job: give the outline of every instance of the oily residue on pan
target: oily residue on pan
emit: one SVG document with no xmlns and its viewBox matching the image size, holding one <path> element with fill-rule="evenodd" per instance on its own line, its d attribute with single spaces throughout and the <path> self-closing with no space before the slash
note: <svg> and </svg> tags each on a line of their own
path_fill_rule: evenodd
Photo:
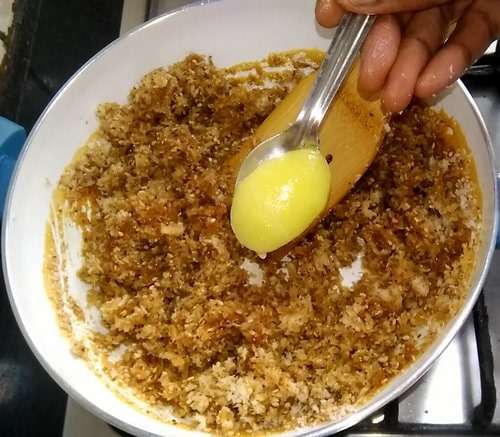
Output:
<svg viewBox="0 0 500 437">
<path fill-rule="evenodd" d="M 227 435 L 260 433 L 316 424 L 348 414 L 417 359 L 457 312 L 466 296 L 479 238 L 481 206 L 473 161 L 456 124 L 441 112 L 415 105 L 393 120 L 378 157 L 353 190 L 315 230 L 281 259 L 262 259 L 239 245 L 231 231 L 228 216 L 232 192 L 232 172 L 225 164 L 302 75 L 301 70 L 315 68 L 319 59 L 298 53 L 272 56 L 266 61 L 274 70 L 272 79 L 252 63 L 250 74 L 216 68 L 207 57 L 192 55 L 176 65 L 149 73 L 131 93 L 127 105 L 105 103 L 98 108 L 100 128 L 63 174 L 56 191 L 68 217 L 79 226 L 82 237 L 82 266 L 78 275 L 88 288 L 86 303 L 99 309 L 105 333 L 87 331 L 84 357 L 117 387 L 128 390 L 154 414 L 167 409 L 186 425 Z M 53 300 L 59 312 L 63 302 L 59 296 Z M 78 344 L 71 326 L 67 326 L 68 335 Z M 362 265 L 362 272 L 352 270 Z"/>
</svg>

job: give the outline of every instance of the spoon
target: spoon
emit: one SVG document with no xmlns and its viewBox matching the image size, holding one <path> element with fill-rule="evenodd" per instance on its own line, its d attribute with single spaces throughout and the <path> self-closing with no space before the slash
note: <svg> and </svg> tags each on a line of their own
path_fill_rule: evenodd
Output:
<svg viewBox="0 0 500 437">
<path fill-rule="evenodd" d="M 345 78 L 349 72 L 363 42 L 376 17 L 349 13 L 345 13 L 339 25 L 318 72 L 314 85 L 297 118 L 293 124 L 284 131 L 258 144 L 246 157 L 241 164 L 236 180 L 236 185 L 240 182 L 265 161 L 279 157 L 290 151 L 308 147 L 319 149 L 319 132 L 322 121 Z"/>
</svg>

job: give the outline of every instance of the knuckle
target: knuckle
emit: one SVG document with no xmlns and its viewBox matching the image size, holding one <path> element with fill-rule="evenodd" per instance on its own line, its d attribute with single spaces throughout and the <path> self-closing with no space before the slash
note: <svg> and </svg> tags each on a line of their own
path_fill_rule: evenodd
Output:
<svg viewBox="0 0 500 437">
<path fill-rule="evenodd" d="M 411 35 L 407 35 L 405 39 L 406 39 L 406 44 L 409 45 L 416 45 L 422 49 L 424 50 L 425 54 L 427 57 L 431 57 L 435 52 L 435 48 L 428 42 L 426 38 L 421 35 L 417 34 L 413 34 Z"/>
<path fill-rule="evenodd" d="M 474 55 L 471 50 L 467 45 L 457 43 L 453 45 L 455 45 L 460 54 L 463 58 L 466 65 L 469 65 L 473 63 L 474 59 Z"/>
<path fill-rule="evenodd" d="M 472 8 L 469 12 L 472 20 L 477 21 L 479 26 L 480 26 L 486 30 L 488 39 L 491 41 L 497 38 L 500 34 L 500 24 L 494 18 L 494 14 L 489 13 L 487 10 L 478 8 Z M 498 8 L 498 5 L 494 6 Z"/>
</svg>

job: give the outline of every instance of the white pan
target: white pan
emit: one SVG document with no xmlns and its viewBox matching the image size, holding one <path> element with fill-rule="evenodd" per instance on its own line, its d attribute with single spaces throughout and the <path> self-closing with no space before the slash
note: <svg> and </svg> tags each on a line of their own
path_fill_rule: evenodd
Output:
<svg viewBox="0 0 500 437">
<path fill-rule="evenodd" d="M 315 26 L 313 0 L 220 0 L 201 3 L 157 18 L 116 41 L 95 56 L 74 75 L 51 102 L 35 126 L 25 144 L 12 177 L 3 220 L 2 253 L 4 273 L 11 304 L 20 327 L 33 352 L 47 371 L 64 390 L 86 408 L 108 422 L 132 434 L 160 436 L 192 436 L 198 433 L 166 424 L 145 415 L 118 399 L 85 364 L 70 352 L 69 343 L 60 333 L 53 310 L 44 290 L 42 272 L 45 226 L 48 218 L 52 187 L 47 182 L 55 183 L 77 149 L 98 126 L 94 111 L 99 103 L 106 101 L 124 102 L 131 87 L 148 71 L 181 60 L 189 51 L 212 55 L 217 66 L 224 66 L 261 58 L 272 52 L 298 48 L 327 48 L 332 33 Z M 475 104 L 462 84 L 458 83 L 436 102 L 459 121 L 466 135 L 476 163 L 483 200 L 482 242 L 467 299 L 460 312 L 426 353 L 364 406 L 341 421 L 326 423 L 313 429 L 299 429 L 285 435 L 325 436 L 355 424 L 401 394 L 419 379 L 442 352 L 457 332 L 471 311 L 485 278 L 493 250 L 497 219 L 496 206 L 496 186 L 492 149 L 486 129 Z"/>
</svg>

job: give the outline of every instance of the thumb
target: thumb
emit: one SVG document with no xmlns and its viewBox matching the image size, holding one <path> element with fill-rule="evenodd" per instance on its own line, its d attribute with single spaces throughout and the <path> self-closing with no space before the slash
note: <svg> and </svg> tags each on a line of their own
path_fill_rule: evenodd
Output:
<svg viewBox="0 0 500 437">
<path fill-rule="evenodd" d="M 343 6 L 347 10 L 352 12 L 368 14 L 384 14 L 401 12 L 416 11 L 446 4 L 452 2 L 452 0 L 337 0 L 339 4 Z"/>
</svg>

